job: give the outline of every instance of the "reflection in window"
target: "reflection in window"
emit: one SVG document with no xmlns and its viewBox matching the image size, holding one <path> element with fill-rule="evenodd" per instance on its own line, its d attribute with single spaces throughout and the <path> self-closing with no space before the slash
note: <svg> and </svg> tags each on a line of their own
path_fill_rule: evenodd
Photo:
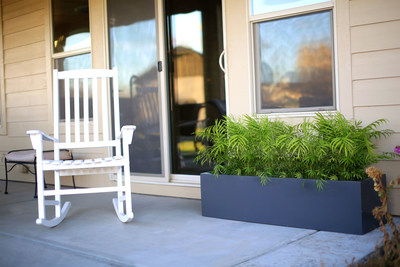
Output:
<svg viewBox="0 0 400 267">
<path fill-rule="evenodd" d="M 58 0 L 52 0 L 53 22 L 53 45 L 54 53 L 62 52 L 85 48 L 90 47 L 89 15 L 89 11 L 88 0 L 76 0 L 72 1 Z"/>
<path fill-rule="evenodd" d="M 91 67 L 91 56 L 90 52 L 85 54 L 78 55 L 76 56 L 72 56 L 64 58 L 55 59 L 54 62 L 54 68 L 60 71 L 72 70 L 83 69 L 90 69 Z"/>
<path fill-rule="evenodd" d="M 253 0 L 251 1 L 252 7 L 251 5 L 252 15 L 254 15 L 283 10 L 309 5 L 325 2 L 330 2 L 326 0 Z"/>
<path fill-rule="evenodd" d="M 141 0 L 113 0 L 108 2 L 108 15 L 110 58 L 111 67 L 117 67 L 119 72 L 120 108 L 120 115 L 121 125 L 137 125 L 133 143 L 130 147 L 131 171 L 137 173 L 162 174 L 161 145 L 160 110 L 158 85 L 157 60 L 157 36 L 155 14 L 155 1 Z"/>
<path fill-rule="evenodd" d="M 187 13 L 180 13 L 171 15 L 171 35 L 174 71 L 173 73 L 174 95 L 174 101 L 176 105 L 191 104 L 200 104 L 205 102 L 204 66 L 203 45 L 202 12 L 197 10 Z"/>
<path fill-rule="evenodd" d="M 324 110 L 335 109 L 333 86 L 333 39 L 331 29 L 331 11 L 322 12 L 264 22 L 255 24 L 256 41 L 257 69 L 258 111 L 265 112 L 288 111 L 292 109 L 311 110 Z"/>
<path fill-rule="evenodd" d="M 173 39 L 173 47 L 184 47 L 191 50 L 195 51 L 200 54 L 203 54 L 202 16 L 202 12 L 197 10 L 189 13 L 185 13 L 175 14 L 171 17 L 171 28 Z"/>
<path fill-rule="evenodd" d="M 54 59 L 54 68 L 60 71 L 72 70 L 85 69 L 91 69 L 91 54 L 89 53 L 64 58 Z M 60 116 L 60 120 L 65 120 L 65 92 L 64 83 L 60 82 L 59 86 L 60 92 L 59 90 Z M 70 103 L 71 118 L 74 118 L 74 110 L 73 97 L 72 99 L 73 94 L 71 94 Z M 83 103 L 80 103 L 80 114 L 81 120 L 83 117 Z M 70 92 L 73 92 L 73 84 L 70 84 Z M 91 93 L 89 96 L 90 100 L 89 103 L 92 104 L 91 97 Z M 92 113 L 88 115 L 92 118 Z M 91 88 L 90 83 L 88 88 Z M 80 92 L 82 97 L 83 92 Z M 92 112 L 91 107 L 89 110 Z M 79 87 L 82 88 L 82 86 Z"/>
<path fill-rule="evenodd" d="M 222 26 L 222 5 L 220 0 L 212 1 L 184 0 L 165 0 L 167 33 L 168 65 L 168 72 L 170 111 L 170 124 L 171 171 L 175 174 L 182 174 L 197 175 L 205 171 L 209 171 L 209 167 L 197 165 L 194 161 L 199 149 L 205 144 L 195 138 L 195 133 L 205 127 L 213 125 L 216 119 L 221 119 L 225 113 L 225 87 L 223 74 L 218 65 L 218 58 L 223 49 Z"/>
</svg>

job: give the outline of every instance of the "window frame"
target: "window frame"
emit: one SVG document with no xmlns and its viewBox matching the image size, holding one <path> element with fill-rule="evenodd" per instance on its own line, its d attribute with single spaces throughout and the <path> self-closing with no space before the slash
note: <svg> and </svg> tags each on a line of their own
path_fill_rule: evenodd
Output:
<svg viewBox="0 0 400 267">
<path fill-rule="evenodd" d="M 248 11 L 249 33 L 250 33 L 249 40 L 251 68 L 251 80 L 250 82 L 252 106 L 252 112 L 259 115 L 267 115 L 275 117 L 297 117 L 312 116 L 318 112 L 323 113 L 339 111 L 338 64 L 337 41 L 336 16 L 335 1 L 333 0 L 315 4 L 260 14 L 252 15 L 252 0 L 248 0 Z M 256 28 L 256 24 L 269 21 L 303 15 L 318 13 L 316 12 L 331 11 L 332 37 L 332 75 L 333 105 L 326 108 L 311 107 L 264 109 L 261 108 L 261 102 L 260 85 L 258 80 L 259 70 L 259 53 L 256 48 L 256 43 L 258 39 Z"/>
</svg>

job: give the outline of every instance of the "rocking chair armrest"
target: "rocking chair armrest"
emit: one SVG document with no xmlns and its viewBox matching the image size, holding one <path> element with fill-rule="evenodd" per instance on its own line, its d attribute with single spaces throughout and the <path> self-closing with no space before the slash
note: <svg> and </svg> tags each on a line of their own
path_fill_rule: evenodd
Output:
<svg viewBox="0 0 400 267">
<path fill-rule="evenodd" d="M 42 148 L 42 143 L 43 139 L 45 141 L 60 142 L 56 138 L 49 136 L 42 132 L 38 130 L 30 130 L 26 132 L 29 136 L 30 136 L 33 148 L 37 150 L 38 149 Z"/>
<path fill-rule="evenodd" d="M 59 142 L 59 140 L 46 134 L 41 131 L 37 130 L 28 130 L 27 133 L 29 135 L 37 135 L 37 134 L 41 135 L 43 140 L 46 141 Z"/>
<path fill-rule="evenodd" d="M 133 132 L 135 131 L 136 127 L 137 126 L 131 125 L 126 125 L 122 127 L 120 133 L 117 137 L 119 139 L 127 139 L 129 145 L 130 144 L 131 144 L 133 136 Z"/>
</svg>

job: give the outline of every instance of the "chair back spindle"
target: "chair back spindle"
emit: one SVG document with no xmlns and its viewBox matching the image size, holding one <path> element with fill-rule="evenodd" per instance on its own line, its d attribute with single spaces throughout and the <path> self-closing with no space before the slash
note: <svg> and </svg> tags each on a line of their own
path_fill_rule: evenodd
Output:
<svg viewBox="0 0 400 267">
<path fill-rule="evenodd" d="M 66 148 L 103 147 L 112 146 L 117 148 L 117 155 L 120 154 L 119 143 L 111 139 L 117 135 L 120 129 L 119 106 L 118 80 L 117 69 L 103 70 L 100 76 L 98 70 L 82 70 L 63 72 L 54 71 L 54 101 L 54 136 L 61 141 L 55 149 Z M 63 90 L 64 100 L 64 111 L 65 117 L 63 122 L 60 118 L 60 114 L 59 97 Z M 110 113 L 114 115 L 114 132 L 112 136 L 110 130 Z M 60 131 L 60 121 L 65 125 L 65 138 L 59 139 L 64 136 Z M 112 107 L 115 112 L 110 112 Z M 111 87 L 113 92 L 109 91 Z M 114 100 L 111 105 L 111 99 Z"/>
</svg>

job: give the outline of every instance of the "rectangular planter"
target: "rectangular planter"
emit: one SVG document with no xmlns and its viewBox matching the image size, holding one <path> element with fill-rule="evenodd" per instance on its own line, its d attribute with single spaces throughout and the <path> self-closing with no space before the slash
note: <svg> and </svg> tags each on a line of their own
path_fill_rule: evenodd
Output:
<svg viewBox="0 0 400 267">
<path fill-rule="evenodd" d="M 260 185 L 260 177 L 225 175 L 215 176 L 209 173 L 201 173 L 201 182 L 202 215 L 210 217 L 294 227 L 354 234 L 364 234 L 376 228 L 379 224 L 372 214 L 372 209 L 381 204 L 377 193 L 373 189 L 373 180 L 369 179 L 361 181 L 328 181 L 323 190 L 318 191 L 314 180 L 310 179 L 280 178 L 270 178 L 271 182 L 264 186 Z"/>
</svg>

